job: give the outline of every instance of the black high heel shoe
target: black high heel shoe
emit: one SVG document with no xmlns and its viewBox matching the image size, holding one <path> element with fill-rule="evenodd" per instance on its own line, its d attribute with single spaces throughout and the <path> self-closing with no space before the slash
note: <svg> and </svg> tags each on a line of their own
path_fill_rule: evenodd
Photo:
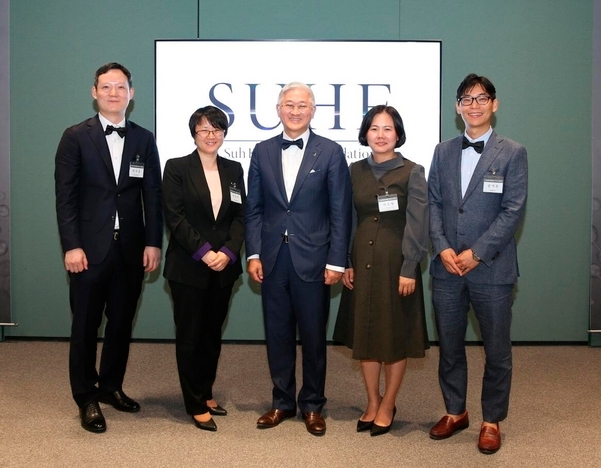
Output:
<svg viewBox="0 0 601 468">
<path fill-rule="evenodd" d="M 197 428 L 204 430 L 213 432 L 217 431 L 217 426 L 213 420 L 212 418 L 205 422 L 202 422 L 197 420 L 192 416 L 193 421 Z"/>
<path fill-rule="evenodd" d="M 360 419 L 357 422 L 357 427 L 356 431 L 359 432 L 363 432 L 367 431 L 371 429 L 374 422 L 374 420 L 368 421 L 364 421 Z"/>
<path fill-rule="evenodd" d="M 228 414 L 226 409 L 218 405 L 214 407 L 212 407 L 208 406 L 208 412 L 213 416 L 225 416 Z"/>
<path fill-rule="evenodd" d="M 393 413 L 391 421 L 389 425 L 387 426 L 380 426 L 374 423 L 372 425 L 370 429 L 370 435 L 373 436 L 377 436 L 385 434 L 389 432 L 392 426 L 396 412 L 396 405 L 393 409 Z"/>
</svg>

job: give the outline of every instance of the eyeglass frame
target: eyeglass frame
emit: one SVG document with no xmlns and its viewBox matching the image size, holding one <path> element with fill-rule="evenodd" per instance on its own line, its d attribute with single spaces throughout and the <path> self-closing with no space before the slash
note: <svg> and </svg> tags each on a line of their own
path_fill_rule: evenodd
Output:
<svg viewBox="0 0 601 468">
<path fill-rule="evenodd" d="M 491 95 L 485 94 L 480 94 L 480 95 L 473 97 L 475 96 L 464 95 L 457 99 L 457 102 L 463 106 L 468 107 L 472 105 L 474 101 L 476 101 L 478 105 L 485 105 L 489 103 L 489 101 L 494 100 Z M 470 99 L 472 100 L 467 104 L 462 101 L 469 99 Z M 478 99 L 486 99 L 486 101 L 484 102 L 478 102 Z"/>
<path fill-rule="evenodd" d="M 303 103 L 299 104 L 286 103 L 282 104 L 278 104 L 277 106 L 282 110 L 287 113 L 291 113 L 297 108 L 299 113 L 304 114 L 309 110 L 312 110 L 314 106 L 313 104 L 307 104 Z"/>
<path fill-rule="evenodd" d="M 218 129 L 210 130 L 203 129 L 195 131 L 195 135 L 200 136 L 205 138 L 207 137 L 212 133 L 214 137 L 218 138 L 219 137 L 223 136 L 225 132 L 223 129 Z"/>
</svg>

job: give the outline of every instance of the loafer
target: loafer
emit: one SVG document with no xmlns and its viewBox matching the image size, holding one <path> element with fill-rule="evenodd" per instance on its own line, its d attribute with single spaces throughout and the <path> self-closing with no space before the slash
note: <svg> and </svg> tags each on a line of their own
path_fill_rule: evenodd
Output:
<svg viewBox="0 0 601 468">
<path fill-rule="evenodd" d="M 225 416 L 228 414 L 226 409 L 225 409 L 219 405 L 212 407 L 208 406 L 208 412 L 213 416 Z"/>
<path fill-rule="evenodd" d="M 212 432 L 216 432 L 217 430 L 217 426 L 213 419 L 209 419 L 209 421 L 203 422 L 196 420 L 192 415 L 192 419 L 197 428 L 203 430 Z"/>
<path fill-rule="evenodd" d="M 497 423 L 496 427 L 484 425 L 481 429 L 479 437 L 478 446 L 479 451 L 484 454 L 494 454 L 500 449 L 501 445 L 501 438 L 500 429 L 498 423 Z"/>
<path fill-rule="evenodd" d="M 121 390 L 116 390 L 112 392 L 98 392 L 98 401 L 112 406 L 119 411 L 132 413 L 140 411 L 140 406 L 137 402 L 130 398 Z"/>
<path fill-rule="evenodd" d="M 357 427 L 356 431 L 359 432 L 364 432 L 370 430 L 374 422 L 374 420 L 368 421 L 364 421 L 360 419 L 357 422 Z"/>
<path fill-rule="evenodd" d="M 431 439 L 438 440 L 445 439 L 452 436 L 456 432 L 465 429 L 469 426 L 469 421 L 468 412 L 466 411 L 462 417 L 455 421 L 451 417 L 446 415 L 440 419 L 440 421 L 431 428 L 429 434 Z"/>
<path fill-rule="evenodd" d="M 260 417 L 257 422 L 257 427 L 262 429 L 267 428 L 271 428 L 276 426 L 285 419 L 290 418 L 296 416 L 296 410 L 289 410 L 271 409 Z"/>
<path fill-rule="evenodd" d="M 93 402 L 83 407 L 79 408 L 81 422 L 81 426 L 86 430 L 95 433 L 101 433 L 106 431 L 106 422 L 97 401 L 93 401 Z"/>
<path fill-rule="evenodd" d="M 321 436 L 325 434 L 326 430 L 326 424 L 324 419 L 321 413 L 315 412 L 306 412 L 308 413 L 303 413 L 302 417 L 305 422 L 307 431 L 312 434 L 317 436 Z"/>
</svg>

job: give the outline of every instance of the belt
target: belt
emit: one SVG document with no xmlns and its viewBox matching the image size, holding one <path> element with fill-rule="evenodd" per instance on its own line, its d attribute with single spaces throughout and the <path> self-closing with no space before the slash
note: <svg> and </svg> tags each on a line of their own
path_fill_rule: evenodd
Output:
<svg viewBox="0 0 601 468">
<path fill-rule="evenodd" d="M 113 240 L 115 241 L 119 240 L 120 236 L 119 231 L 117 230 L 115 230 L 113 234 Z"/>
</svg>

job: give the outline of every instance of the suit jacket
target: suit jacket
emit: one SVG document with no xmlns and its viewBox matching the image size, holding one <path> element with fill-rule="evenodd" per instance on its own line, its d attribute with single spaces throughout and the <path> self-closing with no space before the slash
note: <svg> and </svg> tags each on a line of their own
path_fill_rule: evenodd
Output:
<svg viewBox="0 0 601 468">
<path fill-rule="evenodd" d="M 264 276 L 268 276 L 272 270 L 280 248 L 283 234 L 288 231 L 290 255 L 296 272 L 303 281 L 322 281 L 326 264 L 344 267 L 347 262 L 347 255 L 351 226 L 351 186 L 348 168 L 342 148 L 334 142 L 311 132 L 308 141 L 290 200 L 287 199 L 282 170 L 281 134 L 256 145 L 252 155 L 248 177 L 248 191 L 246 221 L 246 255 L 260 254 Z"/>
<path fill-rule="evenodd" d="M 120 241 L 126 261 L 132 265 L 142 265 L 144 246 L 161 247 L 163 232 L 161 205 L 161 177 L 159 157 L 154 137 L 151 132 L 130 121 L 125 122 L 127 127 L 118 184 L 116 181 L 109 150 L 100 120 L 97 115 L 65 130 L 56 153 L 55 177 L 56 205 L 59 231 L 63 252 L 82 247 L 90 264 L 98 264 L 104 260 L 112 243 L 116 211 L 119 215 Z M 130 177 L 130 164 L 133 160 L 144 164 L 143 178 Z"/>
<path fill-rule="evenodd" d="M 163 193 L 163 206 L 166 224 L 170 234 L 170 239 L 166 254 L 164 278 L 199 288 L 207 288 L 211 270 L 200 258 L 210 250 L 217 251 L 221 250 L 231 258 L 230 262 L 222 271 L 217 273 L 222 286 L 235 281 L 242 272 L 240 252 L 244 239 L 244 212 L 246 199 L 242 166 L 236 162 L 218 156 L 217 163 L 222 193 L 222 203 L 216 219 L 213 213 L 209 187 L 196 149 L 191 155 L 168 160 L 164 170 Z M 231 187 L 240 192 L 242 204 L 231 200 Z"/>
<path fill-rule="evenodd" d="M 481 264 L 467 274 L 466 279 L 475 283 L 486 284 L 514 284 L 519 276 L 515 238 L 515 234 L 523 217 L 527 196 L 527 152 L 522 145 L 498 135 L 493 131 L 480 157 L 464 197 L 461 193 L 461 172 L 462 136 L 440 143 L 435 150 L 429 176 L 430 234 L 434 255 L 429 272 L 434 278 L 448 279 L 453 276 L 446 271 L 439 256 L 441 251 L 451 247 L 457 254 L 470 247 L 482 260 Z M 484 178 L 492 175 L 503 176 L 503 193 L 487 193 L 483 191 Z"/>
</svg>

